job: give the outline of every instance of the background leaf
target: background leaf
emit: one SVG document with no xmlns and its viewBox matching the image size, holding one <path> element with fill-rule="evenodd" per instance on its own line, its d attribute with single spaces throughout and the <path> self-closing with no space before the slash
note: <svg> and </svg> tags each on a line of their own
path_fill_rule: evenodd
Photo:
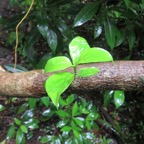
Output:
<svg viewBox="0 0 144 144">
<path fill-rule="evenodd" d="M 113 49 L 115 47 L 116 43 L 115 27 L 108 17 L 106 17 L 106 20 L 104 24 L 105 34 L 107 41 L 111 49 Z"/>
<path fill-rule="evenodd" d="M 47 41 L 49 45 L 49 46 L 54 54 L 56 52 L 57 42 L 57 35 L 53 30 L 49 29 L 47 33 Z"/>
<path fill-rule="evenodd" d="M 94 16 L 98 9 L 99 5 L 99 3 L 97 2 L 93 3 L 91 3 L 86 5 L 77 15 L 74 21 L 74 27 L 79 26 L 83 24 L 89 20 Z"/>
</svg>

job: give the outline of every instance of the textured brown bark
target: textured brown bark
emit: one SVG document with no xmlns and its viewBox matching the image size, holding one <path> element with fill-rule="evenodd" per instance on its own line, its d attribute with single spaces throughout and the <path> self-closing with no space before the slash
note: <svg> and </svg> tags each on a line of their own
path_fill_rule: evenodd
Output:
<svg viewBox="0 0 144 144">
<path fill-rule="evenodd" d="M 69 90 L 71 90 L 75 92 L 78 91 L 85 91 L 106 90 L 125 90 L 129 91 L 140 90 L 144 90 L 144 61 L 115 61 L 117 62 L 96 63 L 90 64 L 86 64 L 78 66 L 78 69 L 85 67 L 96 67 L 100 69 L 100 70 L 99 74 L 86 78 L 78 78 L 74 80 L 74 81 L 69 88 Z M 44 70 L 36 70 L 27 72 L 20 73 L 16 73 L 0 72 L 0 96 L 21 97 L 38 97 L 44 94 L 45 94 L 44 83 L 46 79 L 50 74 L 45 75 L 43 71 Z M 71 68 L 66 71 L 68 71 L 72 72 L 73 71 Z"/>
</svg>

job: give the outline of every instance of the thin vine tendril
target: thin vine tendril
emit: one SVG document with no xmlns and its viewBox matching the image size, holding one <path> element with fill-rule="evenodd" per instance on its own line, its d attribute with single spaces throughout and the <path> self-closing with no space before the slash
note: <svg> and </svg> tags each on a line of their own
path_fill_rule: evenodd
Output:
<svg viewBox="0 0 144 144">
<path fill-rule="evenodd" d="M 30 11 L 31 10 L 34 3 L 34 0 L 32 0 L 31 4 L 27 12 L 21 20 L 17 25 L 16 28 L 16 39 L 15 52 L 15 57 L 14 55 L 15 59 L 14 68 L 16 68 L 17 62 L 17 52 L 19 40 L 18 31 L 19 27 L 24 20 L 24 18 L 25 20 L 28 15 Z"/>
</svg>

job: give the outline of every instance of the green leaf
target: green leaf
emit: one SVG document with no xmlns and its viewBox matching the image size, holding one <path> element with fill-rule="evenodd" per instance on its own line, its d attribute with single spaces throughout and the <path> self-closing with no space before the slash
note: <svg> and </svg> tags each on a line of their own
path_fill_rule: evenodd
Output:
<svg viewBox="0 0 144 144">
<path fill-rule="evenodd" d="M 16 134 L 16 144 L 24 144 L 24 142 L 23 142 L 25 138 L 24 135 L 24 134 L 21 130 L 20 128 L 19 128 Z"/>
<path fill-rule="evenodd" d="M 69 96 L 68 97 L 66 100 L 67 105 L 70 105 L 75 99 L 74 95 L 72 94 Z"/>
<path fill-rule="evenodd" d="M 59 128 L 61 128 L 67 125 L 69 121 L 70 120 L 66 118 L 66 119 L 60 121 L 55 125 Z"/>
<path fill-rule="evenodd" d="M 128 35 L 128 41 L 130 50 L 132 50 L 132 49 L 134 46 L 136 38 L 135 33 L 133 30 L 131 30 Z"/>
<path fill-rule="evenodd" d="M 81 135 L 77 130 L 73 130 L 73 133 L 76 138 L 80 140 Z"/>
<path fill-rule="evenodd" d="M 104 94 L 104 106 L 107 107 L 110 103 L 111 102 L 114 91 L 113 90 L 111 91 L 106 91 Z"/>
<path fill-rule="evenodd" d="M 47 34 L 49 29 L 47 25 L 37 25 L 37 27 L 39 31 L 46 40 L 47 38 Z"/>
<path fill-rule="evenodd" d="M 20 128 L 22 132 L 27 133 L 28 133 L 28 130 L 26 126 L 25 125 L 21 125 Z"/>
<path fill-rule="evenodd" d="M 94 38 L 96 38 L 100 36 L 102 32 L 102 26 L 98 25 L 97 24 L 94 28 Z"/>
<path fill-rule="evenodd" d="M 53 53 L 55 53 L 57 45 L 57 34 L 52 30 L 48 30 L 47 35 L 47 41 L 49 45 L 49 46 L 51 49 Z"/>
<path fill-rule="evenodd" d="M 34 116 L 34 109 L 29 109 L 25 111 L 21 118 L 24 119 L 28 119 Z"/>
<path fill-rule="evenodd" d="M 86 119 L 85 123 L 86 121 L 86 126 L 88 130 L 91 130 L 91 125 L 90 121 Z"/>
<path fill-rule="evenodd" d="M 78 113 L 78 106 L 77 102 L 75 102 L 72 108 L 72 116 L 76 116 Z"/>
<path fill-rule="evenodd" d="M 28 102 L 30 107 L 30 109 L 35 108 L 37 100 L 36 98 L 29 98 Z"/>
<path fill-rule="evenodd" d="M 52 140 L 53 136 L 49 135 L 47 136 L 43 136 L 40 141 L 42 144 L 45 143 L 46 143 Z"/>
<path fill-rule="evenodd" d="M 85 63 L 98 62 L 102 62 L 113 61 L 113 59 L 110 53 L 107 51 L 101 48 L 96 47 L 94 48 L 93 48 L 86 50 L 82 52 L 80 58 L 79 63 L 82 63 L 80 64 Z"/>
<path fill-rule="evenodd" d="M 38 126 L 39 120 L 32 118 L 31 118 L 26 121 L 24 123 L 25 126 L 30 129 L 35 129 L 40 127 Z"/>
<path fill-rule="evenodd" d="M 0 111 L 2 111 L 6 108 L 4 106 L 0 104 Z"/>
<path fill-rule="evenodd" d="M 61 72 L 59 73 L 51 75 L 46 81 L 45 86 L 45 88 L 47 93 L 52 100 L 52 101 L 57 108 L 58 108 L 59 104 L 59 98 L 61 94 L 65 91 L 72 82 L 74 79 L 74 74 L 67 72 Z"/>
<path fill-rule="evenodd" d="M 91 114 L 90 112 L 86 118 L 86 120 L 96 120 L 99 116 L 99 114 L 94 112 L 91 112 Z"/>
<path fill-rule="evenodd" d="M 75 66 L 79 63 L 79 59 L 82 52 L 83 51 L 87 49 L 90 49 L 90 47 L 86 40 L 83 38 L 78 36 L 72 40 L 69 46 L 70 55 L 72 59 L 74 66 Z"/>
<path fill-rule="evenodd" d="M 50 108 L 47 109 L 42 112 L 43 117 L 44 116 L 50 116 L 50 112 L 51 114 L 52 112 Z"/>
<path fill-rule="evenodd" d="M 8 131 L 6 139 L 10 139 L 13 138 L 13 137 L 15 133 L 15 125 L 11 125 L 11 126 Z"/>
<path fill-rule="evenodd" d="M 111 49 L 113 49 L 115 47 L 116 43 L 115 27 L 112 23 L 108 17 L 107 16 L 105 23 L 104 22 L 105 35 L 108 43 Z"/>
<path fill-rule="evenodd" d="M 73 39 L 72 38 L 72 31 L 70 29 L 62 19 L 59 19 L 57 25 L 58 25 L 58 29 L 61 31 L 62 35 L 68 39 L 69 40 Z"/>
<path fill-rule="evenodd" d="M 66 132 L 70 132 L 72 128 L 69 126 L 64 126 L 61 130 L 61 131 Z"/>
<path fill-rule="evenodd" d="M 68 118 L 69 116 L 69 114 L 63 110 L 60 110 L 56 111 L 56 114 L 62 118 Z"/>
<path fill-rule="evenodd" d="M 78 117 L 74 118 L 73 119 L 77 125 L 81 128 L 84 128 L 84 118 Z"/>
<path fill-rule="evenodd" d="M 52 59 L 52 53 L 47 53 L 49 54 L 45 54 L 40 60 L 36 68 L 39 69 L 44 69 L 45 66 L 47 62 L 51 57 Z"/>
<path fill-rule="evenodd" d="M 124 31 L 120 31 L 120 30 L 116 28 L 115 30 L 116 38 L 116 46 L 119 46 L 121 43 L 122 45 L 122 43 L 125 39 L 125 35 Z"/>
<path fill-rule="evenodd" d="M 28 108 L 28 103 L 25 103 L 21 105 L 18 110 L 17 114 L 19 114 L 26 110 L 27 106 Z"/>
<path fill-rule="evenodd" d="M 41 100 L 46 107 L 48 107 L 49 103 L 49 97 L 42 97 Z"/>
<path fill-rule="evenodd" d="M 124 0 L 126 7 L 128 8 L 130 4 L 130 0 Z"/>
<path fill-rule="evenodd" d="M 17 125 L 21 125 L 21 120 L 20 120 L 16 118 L 14 118 L 14 120 Z"/>
<path fill-rule="evenodd" d="M 59 99 L 59 103 L 61 107 L 63 107 L 67 105 L 66 101 L 61 97 Z"/>
<path fill-rule="evenodd" d="M 88 77 L 92 76 L 96 74 L 100 71 L 99 69 L 94 67 L 89 67 L 91 68 L 83 68 L 79 70 L 77 76 L 80 77 Z"/>
<path fill-rule="evenodd" d="M 114 94 L 114 103 L 116 107 L 117 108 L 118 108 L 124 103 L 125 97 L 125 96 L 123 91 L 115 91 Z"/>
<path fill-rule="evenodd" d="M 94 2 L 96 3 L 92 3 L 88 4 L 83 8 L 82 9 L 77 15 L 74 21 L 74 27 L 79 26 L 83 24 L 89 20 L 94 16 L 97 11 L 99 6 L 99 2 Z"/>
<path fill-rule="evenodd" d="M 63 70 L 67 68 L 72 66 L 72 64 L 70 60 L 68 60 L 70 59 L 64 56 L 59 56 L 57 57 L 56 57 L 49 59 L 45 67 L 44 71 L 45 73 L 50 72 L 58 71 Z"/>
</svg>

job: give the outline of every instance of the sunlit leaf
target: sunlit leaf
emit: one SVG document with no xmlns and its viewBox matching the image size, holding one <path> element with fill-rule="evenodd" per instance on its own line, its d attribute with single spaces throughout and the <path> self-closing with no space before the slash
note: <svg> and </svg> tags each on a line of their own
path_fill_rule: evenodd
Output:
<svg viewBox="0 0 144 144">
<path fill-rule="evenodd" d="M 114 103 L 116 107 L 117 108 L 118 108 L 124 103 L 125 97 L 125 96 L 123 91 L 115 91 L 114 94 Z"/>
<path fill-rule="evenodd" d="M 50 72 L 59 71 L 67 68 L 71 66 L 72 66 L 72 64 L 70 60 L 68 60 L 70 59 L 64 56 L 59 56 L 57 57 L 56 57 L 49 59 L 45 67 L 44 71 L 45 73 Z"/>
<path fill-rule="evenodd" d="M 99 69 L 94 67 L 89 67 L 91 68 L 83 68 L 79 70 L 77 76 L 80 77 L 88 77 L 92 76 L 96 74 L 100 71 Z"/>
<path fill-rule="evenodd" d="M 79 26 L 83 24 L 89 20 L 94 16 L 98 9 L 99 5 L 99 3 L 97 2 L 93 3 L 91 3 L 86 5 L 77 15 L 74 21 L 74 27 Z"/>
<path fill-rule="evenodd" d="M 52 59 L 52 53 L 47 53 L 49 54 L 45 54 L 40 60 L 37 66 L 37 69 L 44 69 L 45 66 L 47 62 L 51 57 Z"/>
<path fill-rule="evenodd" d="M 86 50 L 82 52 L 80 58 L 79 63 L 85 63 L 98 62 L 102 62 L 113 61 L 113 59 L 110 53 L 107 51 L 101 48 L 92 48 L 87 50 Z"/>
<path fill-rule="evenodd" d="M 69 46 L 70 55 L 72 59 L 73 63 L 75 66 L 79 63 L 79 59 L 82 52 L 83 51 L 87 49 L 90 49 L 90 47 L 86 40 L 83 38 L 78 36 L 72 40 Z"/>
<path fill-rule="evenodd" d="M 57 73 L 50 76 L 46 81 L 45 85 L 46 91 L 51 99 L 52 99 L 52 101 L 57 108 L 58 108 L 59 104 L 59 98 L 61 94 L 65 91 L 72 82 L 74 79 L 74 74 L 67 72 L 60 72 L 62 73 Z"/>
</svg>

